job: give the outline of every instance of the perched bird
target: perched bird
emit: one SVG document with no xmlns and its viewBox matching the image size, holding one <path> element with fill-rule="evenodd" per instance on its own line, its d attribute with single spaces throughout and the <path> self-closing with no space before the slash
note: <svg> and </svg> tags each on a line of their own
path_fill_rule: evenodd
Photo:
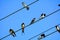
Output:
<svg viewBox="0 0 60 40">
<path fill-rule="evenodd" d="M 41 34 L 41 38 L 40 36 L 41 39 L 45 37 L 45 34 Z"/>
<path fill-rule="evenodd" d="M 16 35 L 13 29 L 10 29 L 9 31 L 12 36 L 15 37 Z"/>
<path fill-rule="evenodd" d="M 40 17 L 42 19 L 47 15 L 42 13 Z"/>
<path fill-rule="evenodd" d="M 30 25 L 34 23 L 36 18 L 33 18 L 30 24 Z"/>
<path fill-rule="evenodd" d="M 24 33 L 24 29 L 25 25 L 23 22 L 21 25 L 22 29 L 22 33 Z"/>
<path fill-rule="evenodd" d="M 45 34 L 41 34 L 38 38 L 38 40 L 40 40 L 45 37 Z"/>
<path fill-rule="evenodd" d="M 28 5 L 26 5 L 23 1 L 22 4 L 28 11 L 29 9 Z"/>
<path fill-rule="evenodd" d="M 58 25 L 55 26 L 57 31 L 60 32 L 60 29 Z"/>
</svg>

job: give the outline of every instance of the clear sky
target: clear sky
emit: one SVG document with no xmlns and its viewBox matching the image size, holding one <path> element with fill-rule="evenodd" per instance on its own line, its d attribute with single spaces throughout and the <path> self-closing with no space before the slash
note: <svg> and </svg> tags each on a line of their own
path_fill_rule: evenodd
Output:
<svg viewBox="0 0 60 40">
<path fill-rule="evenodd" d="M 21 23 L 23 23 L 24 21 L 25 25 L 28 25 L 34 17 L 35 18 L 36 18 L 37 21 L 39 19 L 41 14 L 44 13 L 47 15 L 55 11 L 56 9 L 57 11 L 60 7 L 57 5 L 60 4 L 60 0 L 39 0 L 39 1 L 29 6 L 30 9 L 28 11 L 25 9 L 24 9 L 9 17 L 1 21 L 0 22 L 0 38 L 1 38 L 9 34 L 9 30 L 10 28 L 15 30 L 13 31 L 15 31 L 21 28 Z M 22 34 L 21 30 L 16 33 L 16 37 L 12 37 L 11 35 L 6 38 L 2 39 L 5 40 L 27 40 L 32 37 L 50 28 L 56 26 L 54 25 L 60 24 L 60 11 L 59 11 L 54 14 L 43 19 L 38 22 L 37 22 L 30 26 L 26 28 L 25 27 L 25 32 L 26 33 Z M 22 2 L 26 2 L 24 3 L 29 4 L 32 2 L 36 0 L 0 0 L 0 19 L 8 15 L 9 14 L 10 14 L 15 11 L 23 7 L 22 4 Z M 41 40 L 60 40 L 60 33 L 57 32 L 53 34 Z M 46 35 L 54 31 L 56 31 L 56 30 L 54 27 L 53 29 L 48 31 L 49 32 L 45 32 Z M 30 40 L 38 40 L 36 39 L 40 36 L 38 36 L 36 37 Z"/>
</svg>

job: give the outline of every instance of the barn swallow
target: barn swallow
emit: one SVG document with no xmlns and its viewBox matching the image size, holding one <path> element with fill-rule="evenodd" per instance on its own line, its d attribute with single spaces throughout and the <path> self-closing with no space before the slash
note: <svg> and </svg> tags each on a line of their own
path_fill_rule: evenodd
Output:
<svg viewBox="0 0 60 40">
<path fill-rule="evenodd" d="M 41 19 L 45 17 L 47 15 L 42 13 L 40 17 Z"/>
<path fill-rule="evenodd" d="M 28 5 L 26 5 L 23 1 L 22 4 L 28 11 L 29 9 Z"/>
<path fill-rule="evenodd" d="M 24 29 L 25 25 L 23 22 L 21 25 L 22 29 L 22 33 L 24 33 Z"/>
<path fill-rule="evenodd" d="M 16 35 L 13 29 L 10 29 L 9 31 L 12 36 L 15 37 Z"/>
<path fill-rule="evenodd" d="M 60 29 L 58 25 L 55 26 L 57 31 L 60 32 Z"/>
<path fill-rule="evenodd" d="M 33 18 L 30 24 L 33 24 L 34 23 L 36 18 Z"/>
</svg>

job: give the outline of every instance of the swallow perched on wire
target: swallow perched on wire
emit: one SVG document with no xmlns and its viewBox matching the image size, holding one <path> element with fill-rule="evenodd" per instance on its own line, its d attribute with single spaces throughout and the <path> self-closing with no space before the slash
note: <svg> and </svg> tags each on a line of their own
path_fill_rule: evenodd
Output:
<svg viewBox="0 0 60 40">
<path fill-rule="evenodd" d="M 40 17 L 42 19 L 47 15 L 43 13 L 42 13 Z"/>
<path fill-rule="evenodd" d="M 41 34 L 41 38 L 40 36 L 41 40 L 43 38 L 45 38 L 45 34 Z"/>
<path fill-rule="evenodd" d="M 38 40 L 42 40 L 40 39 L 45 38 L 45 34 L 41 34 L 38 38 Z"/>
<path fill-rule="evenodd" d="M 36 19 L 37 18 L 33 18 L 31 21 L 30 25 L 34 23 Z"/>
<path fill-rule="evenodd" d="M 55 26 L 57 31 L 60 33 L 60 29 L 58 25 Z"/>
<path fill-rule="evenodd" d="M 29 9 L 28 5 L 26 5 L 23 1 L 22 4 L 28 11 Z"/>
<path fill-rule="evenodd" d="M 24 33 L 24 29 L 25 25 L 23 22 L 21 25 L 22 29 L 22 33 Z"/>
<path fill-rule="evenodd" d="M 15 37 L 16 35 L 13 29 L 10 29 L 9 31 L 12 36 Z"/>
</svg>

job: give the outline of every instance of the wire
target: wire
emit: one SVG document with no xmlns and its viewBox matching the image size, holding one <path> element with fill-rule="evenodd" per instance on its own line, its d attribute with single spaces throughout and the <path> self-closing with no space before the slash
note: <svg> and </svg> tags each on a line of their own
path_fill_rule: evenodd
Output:
<svg viewBox="0 0 60 40">
<path fill-rule="evenodd" d="M 57 10 L 48 15 L 43 18 L 43 19 L 55 13 L 59 11 L 60 11 L 60 9 Z M 9 36 L 8 35 L 10 36 L 10 34 L 7 35 L 5 36 L 0 39 L 1 40 Z M 33 24 L 41 20 L 42 20 L 42 19 L 38 19 L 38 20 L 33 23 Z M 15 31 L 15 33 L 21 30 L 22 29 L 19 29 Z M 30 26 L 30 24 L 24 27 L 25 28 L 27 27 Z M 32 24 L 31 23 L 31 25 L 32 25 Z"/>
<path fill-rule="evenodd" d="M 9 36 L 11 36 L 9 35 L 11 34 L 7 35 L 0 39 L 1 40 Z"/>
<path fill-rule="evenodd" d="M 56 31 L 53 32 L 49 34 L 44 37 L 45 38 L 53 34 L 54 33 L 58 32 Z M 41 40 L 41 38 L 39 39 Z"/>
<path fill-rule="evenodd" d="M 57 10 L 48 15 L 43 18 L 43 19 L 55 13 L 59 11 L 60 11 L 60 9 Z M 10 36 L 10 34 L 7 35 L 5 36 L 0 39 L 1 40 L 9 36 L 8 35 Z M 42 19 L 38 19 L 38 20 L 33 23 L 33 24 L 41 20 L 42 20 Z M 21 30 L 22 29 L 19 29 L 15 31 L 15 33 Z M 30 24 L 24 27 L 25 28 L 27 27 L 30 26 Z M 31 25 L 32 25 L 32 24 L 31 23 Z"/>
<path fill-rule="evenodd" d="M 1 21 L 12 15 L 25 8 L 26 7 L 21 7 L 23 8 L 19 9 L 16 11 L 0 19 L 0 21 Z M 33 4 L 38 1 L 40 0 L 37 0 L 33 2 L 26 6 L 29 6 Z M 5 36 L 0 39 L 1 40 L 11 35 L 12 34 L 9 34 Z M 15 32 L 18 32 L 20 30 L 22 29 L 20 29 Z"/>
<path fill-rule="evenodd" d="M 40 33 L 39 34 L 34 36 L 29 39 L 30 40 L 40 35 L 41 34 L 46 32 L 54 28 L 56 26 L 52 27 Z M 60 25 L 59 23 L 58 25 Z M 50 34 L 49 33 L 49 35 L 50 35 Z M 47 34 L 47 36 L 48 36 L 48 35 Z"/>
<path fill-rule="evenodd" d="M 46 37 L 49 36 L 54 33 L 58 31 L 55 31 L 47 35 L 46 36 Z"/>
<path fill-rule="evenodd" d="M 13 16 L 11 15 L 15 14 L 25 8 L 26 7 L 21 7 L 23 8 L 16 10 L 18 11 L 15 11 L 12 13 L 0 19 L 0 21 L 1 21 L 9 17 L 9 16 Z M 37 0 L 33 2 L 26 6 L 29 6 L 33 4 L 38 1 L 40 0 Z"/>
<path fill-rule="evenodd" d="M 44 17 L 43 19 L 55 13 L 59 11 L 60 11 L 60 9 L 57 10 Z M 38 20 L 33 23 L 33 24 L 41 20 L 42 20 L 42 19 L 38 19 Z M 24 27 L 25 28 L 27 27 L 30 26 L 30 24 Z M 20 29 L 15 32 L 18 32 L 20 30 L 22 29 Z M 31 25 L 32 25 L 32 24 L 31 23 Z"/>
</svg>

